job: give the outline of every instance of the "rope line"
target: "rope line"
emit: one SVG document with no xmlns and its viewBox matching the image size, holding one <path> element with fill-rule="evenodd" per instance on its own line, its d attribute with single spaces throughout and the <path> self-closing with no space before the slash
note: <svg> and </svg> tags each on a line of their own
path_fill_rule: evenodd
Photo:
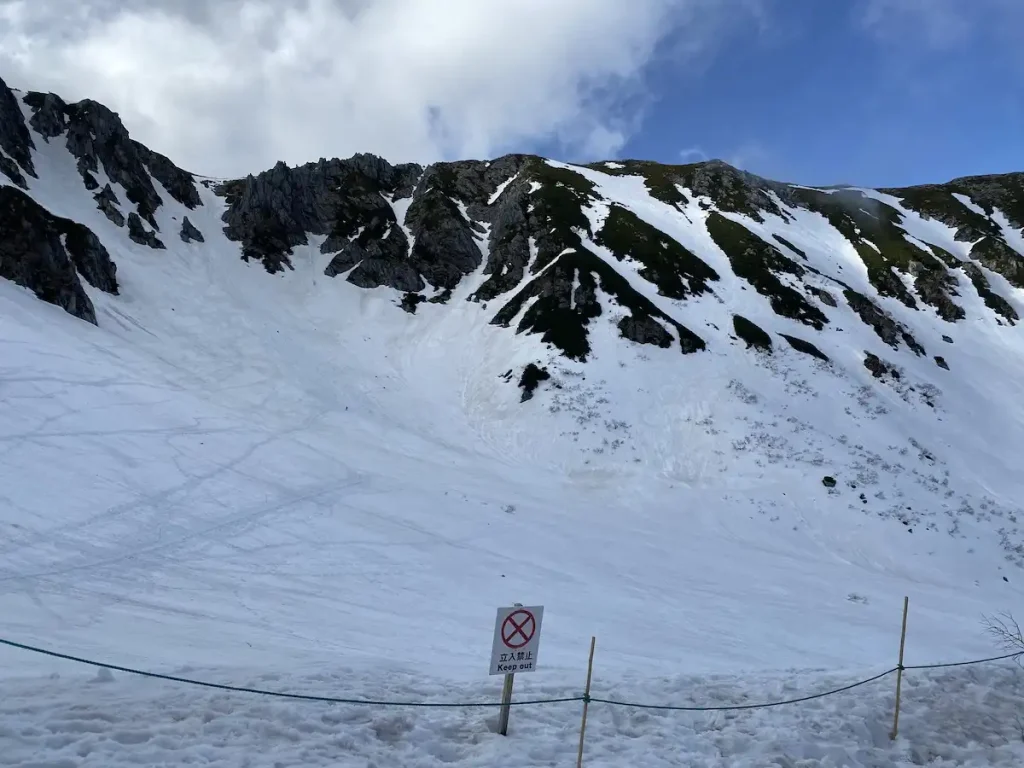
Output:
<svg viewBox="0 0 1024 768">
<path fill-rule="evenodd" d="M 799 703 L 826 697 L 847 691 L 879 680 L 897 671 L 895 667 L 873 677 L 845 686 L 825 692 L 792 699 L 766 703 L 739 705 L 707 706 L 688 706 L 666 705 L 636 703 L 595 697 L 590 700 L 610 705 L 655 710 L 704 712 L 713 711 L 736 711 L 768 708 Z"/>
<path fill-rule="evenodd" d="M 921 670 L 945 668 L 965 666 L 991 662 L 1009 659 L 1016 659 L 1024 655 L 1024 650 L 993 657 L 968 661 L 923 665 L 904 666 L 903 669 L 908 670 Z"/>
<path fill-rule="evenodd" d="M 356 699 L 289 693 L 215 683 L 140 670 L 91 660 L 27 645 L 0 638 L 0 644 L 52 657 L 106 669 L 150 678 L 208 688 L 236 692 L 255 694 L 285 699 L 330 703 L 378 706 L 393 706 L 433 708 L 481 708 L 502 706 L 501 702 L 413 702 L 389 700 Z M 574 702 L 584 701 L 582 696 L 514 701 L 510 705 L 519 706 Z"/>
<path fill-rule="evenodd" d="M 347 698 L 291 693 L 216 683 L 141 670 L 97 661 L 45 649 L 0 638 L 0 645 L 68 661 L 138 676 L 218 690 L 253 694 L 284 699 L 337 704 L 431 708 L 481 708 L 502 707 L 502 702 L 422 702 Z M 1024 657 L 1023 651 L 975 660 L 939 664 L 898 666 L 864 680 L 824 692 L 780 701 L 753 704 L 710 706 L 688 706 L 639 703 L 586 695 L 539 699 L 527 699 L 509 702 L 511 706 L 524 706 L 580 702 L 600 703 L 614 706 L 653 710 L 702 712 L 754 710 L 796 704 L 836 695 L 880 680 L 900 670 L 923 670 L 966 666 Z"/>
</svg>

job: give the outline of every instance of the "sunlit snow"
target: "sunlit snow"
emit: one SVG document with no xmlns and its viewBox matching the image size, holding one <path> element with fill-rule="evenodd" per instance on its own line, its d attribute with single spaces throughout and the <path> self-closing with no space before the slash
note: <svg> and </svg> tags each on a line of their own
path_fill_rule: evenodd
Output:
<svg viewBox="0 0 1024 768">
<path fill-rule="evenodd" d="M 591 634 L 599 638 L 594 694 L 669 704 L 725 704 L 793 697 L 867 677 L 895 666 L 903 595 L 911 600 L 906 663 L 959 660 L 997 654 L 981 618 L 1019 605 L 1024 575 L 1006 555 L 1017 543 L 1024 352 L 1020 330 L 1000 326 L 963 279 L 966 320 L 950 326 L 926 308 L 911 319 L 894 299 L 879 302 L 912 326 L 930 353 L 922 358 L 889 349 L 841 302 L 822 334 L 773 314 L 766 300 L 736 278 L 701 223 L 707 215 L 696 200 L 682 213 L 648 196 L 641 179 L 585 171 L 601 192 L 703 256 L 723 277 L 713 295 L 682 303 L 662 297 L 628 265 L 615 264 L 639 291 L 710 342 L 700 355 L 630 344 L 619 338 L 612 304 L 592 328 L 593 359 L 582 365 L 559 360 L 538 339 L 488 324 L 491 314 L 465 299 L 483 276 L 469 276 L 447 305 L 421 305 L 414 316 L 399 310 L 393 290 L 364 290 L 322 273 L 329 259 L 313 244 L 295 250 L 295 270 L 271 276 L 222 235 L 223 202 L 202 187 L 204 206 L 193 213 L 170 201 L 157 212 L 166 252 L 137 247 L 96 209 L 64 148 L 38 140 L 31 194 L 55 213 L 85 223 L 100 236 L 118 266 L 120 297 L 89 290 L 100 324 L 92 327 L 5 281 L 0 289 L 0 637 L 106 661 L 232 683 L 322 695 L 438 701 L 497 699 L 501 680 L 486 676 L 495 607 L 516 602 L 545 605 L 542 669 L 517 681 L 517 694 L 579 695 Z M 494 711 L 385 709 L 284 702 L 173 686 L 0 649 L 4 691 L 0 764 L 23 765 L 571 765 L 575 759 L 579 705 L 516 709 L 509 740 L 493 734 Z M 1024 745 L 1012 719 L 1024 690 L 1015 666 L 907 674 L 901 740 L 890 743 L 893 678 L 830 699 L 773 710 L 705 715 L 591 707 L 587 765 L 1021 765 Z M 816 213 L 791 211 L 796 223 L 742 221 L 764 235 L 782 233 L 820 270 L 872 291 L 851 246 Z M 814 341 L 835 363 L 825 366 L 777 341 L 773 359 L 759 358 L 730 336 L 736 311 L 767 328 Z M 545 359 L 557 383 L 526 403 L 502 373 Z M 896 358 L 917 390 L 886 389 L 860 364 L 865 349 Z M 908 237 L 948 246 L 938 225 L 907 217 Z M 185 246 L 176 235 L 186 211 L 207 242 Z M 840 479 L 833 493 L 821 483 L 825 474 Z"/>
</svg>

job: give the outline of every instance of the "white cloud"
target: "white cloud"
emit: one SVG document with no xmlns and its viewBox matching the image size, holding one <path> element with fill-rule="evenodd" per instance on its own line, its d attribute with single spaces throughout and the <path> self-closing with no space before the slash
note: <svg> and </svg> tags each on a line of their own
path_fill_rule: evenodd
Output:
<svg viewBox="0 0 1024 768">
<path fill-rule="evenodd" d="M 68 99 L 93 98 L 119 112 L 133 136 L 199 174 L 236 175 L 259 170 L 280 159 L 292 164 L 361 151 L 375 152 L 395 161 L 491 156 L 537 142 L 560 142 L 571 151 L 596 156 L 613 156 L 640 122 L 634 110 L 644 71 L 661 41 L 671 34 L 675 48 L 695 57 L 710 55 L 716 34 L 759 9 L 760 0 L 323 0 L 46 0 L 0 0 L 0 67 L 9 84 L 26 89 L 55 91 Z"/>
<path fill-rule="evenodd" d="M 1020 0 L 865 0 L 857 9 L 857 21 L 863 29 L 880 41 L 892 44 L 905 49 L 926 48 L 939 51 L 950 51 L 971 42 L 981 42 L 1005 50 L 1008 45 L 1015 54 L 1021 51 L 1019 38 L 1024 19 L 1024 2 Z"/>
<path fill-rule="evenodd" d="M 923 42 L 933 47 L 942 48 L 949 47 L 963 40 L 969 33 L 969 27 L 962 15 L 963 3 L 958 0 L 867 0 L 863 8 L 860 21 L 864 28 L 880 40 L 909 43 Z"/>
</svg>

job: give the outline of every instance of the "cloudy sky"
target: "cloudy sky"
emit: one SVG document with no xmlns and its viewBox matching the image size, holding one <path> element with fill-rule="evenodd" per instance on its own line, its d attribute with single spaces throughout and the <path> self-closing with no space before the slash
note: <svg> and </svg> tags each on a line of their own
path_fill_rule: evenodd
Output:
<svg viewBox="0 0 1024 768">
<path fill-rule="evenodd" d="M 16 88 L 55 91 L 69 100 L 91 97 L 119 112 L 133 136 L 194 172 L 227 177 L 260 170 L 280 159 L 292 164 L 367 150 L 397 162 L 492 156 L 509 151 L 534 151 L 570 160 L 640 157 L 670 162 L 719 157 L 761 174 L 808 183 L 904 184 L 1024 168 L 1024 47 L 1017 42 L 1024 23 L 1024 0 L 216 0 L 0 0 L 0 76 Z"/>
</svg>

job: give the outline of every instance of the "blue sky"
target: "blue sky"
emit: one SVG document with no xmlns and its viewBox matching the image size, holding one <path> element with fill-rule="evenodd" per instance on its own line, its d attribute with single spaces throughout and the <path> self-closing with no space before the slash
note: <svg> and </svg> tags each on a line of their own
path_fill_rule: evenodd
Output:
<svg viewBox="0 0 1024 768">
<path fill-rule="evenodd" d="M 394 162 L 495 157 L 506 152 L 534 152 L 576 162 L 631 157 L 674 163 L 716 157 L 771 178 L 813 184 L 845 183 L 886 186 L 943 181 L 962 175 L 1024 170 L 1024 0 L 371 0 L 45 0 L 0 0 L 0 77 L 19 87 L 55 91 L 69 100 L 93 98 L 117 111 L 134 137 L 192 171 L 227 178 L 271 167 L 370 151 Z"/>
<path fill-rule="evenodd" d="M 620 156 L 684 163 L 715 156 L 768 177 L 810 184 L 852 183 L 873 186 L 894 186 L 943 181 L 963 175 L 1024 170 L 1024 0 L 764 0 L 761 15 L 730 27 L 699 67 L 673 54 L 670 41 L 644 71 L 644 90 L 651 101 L 641 126 L 620 152 Z"/>
</svg>

